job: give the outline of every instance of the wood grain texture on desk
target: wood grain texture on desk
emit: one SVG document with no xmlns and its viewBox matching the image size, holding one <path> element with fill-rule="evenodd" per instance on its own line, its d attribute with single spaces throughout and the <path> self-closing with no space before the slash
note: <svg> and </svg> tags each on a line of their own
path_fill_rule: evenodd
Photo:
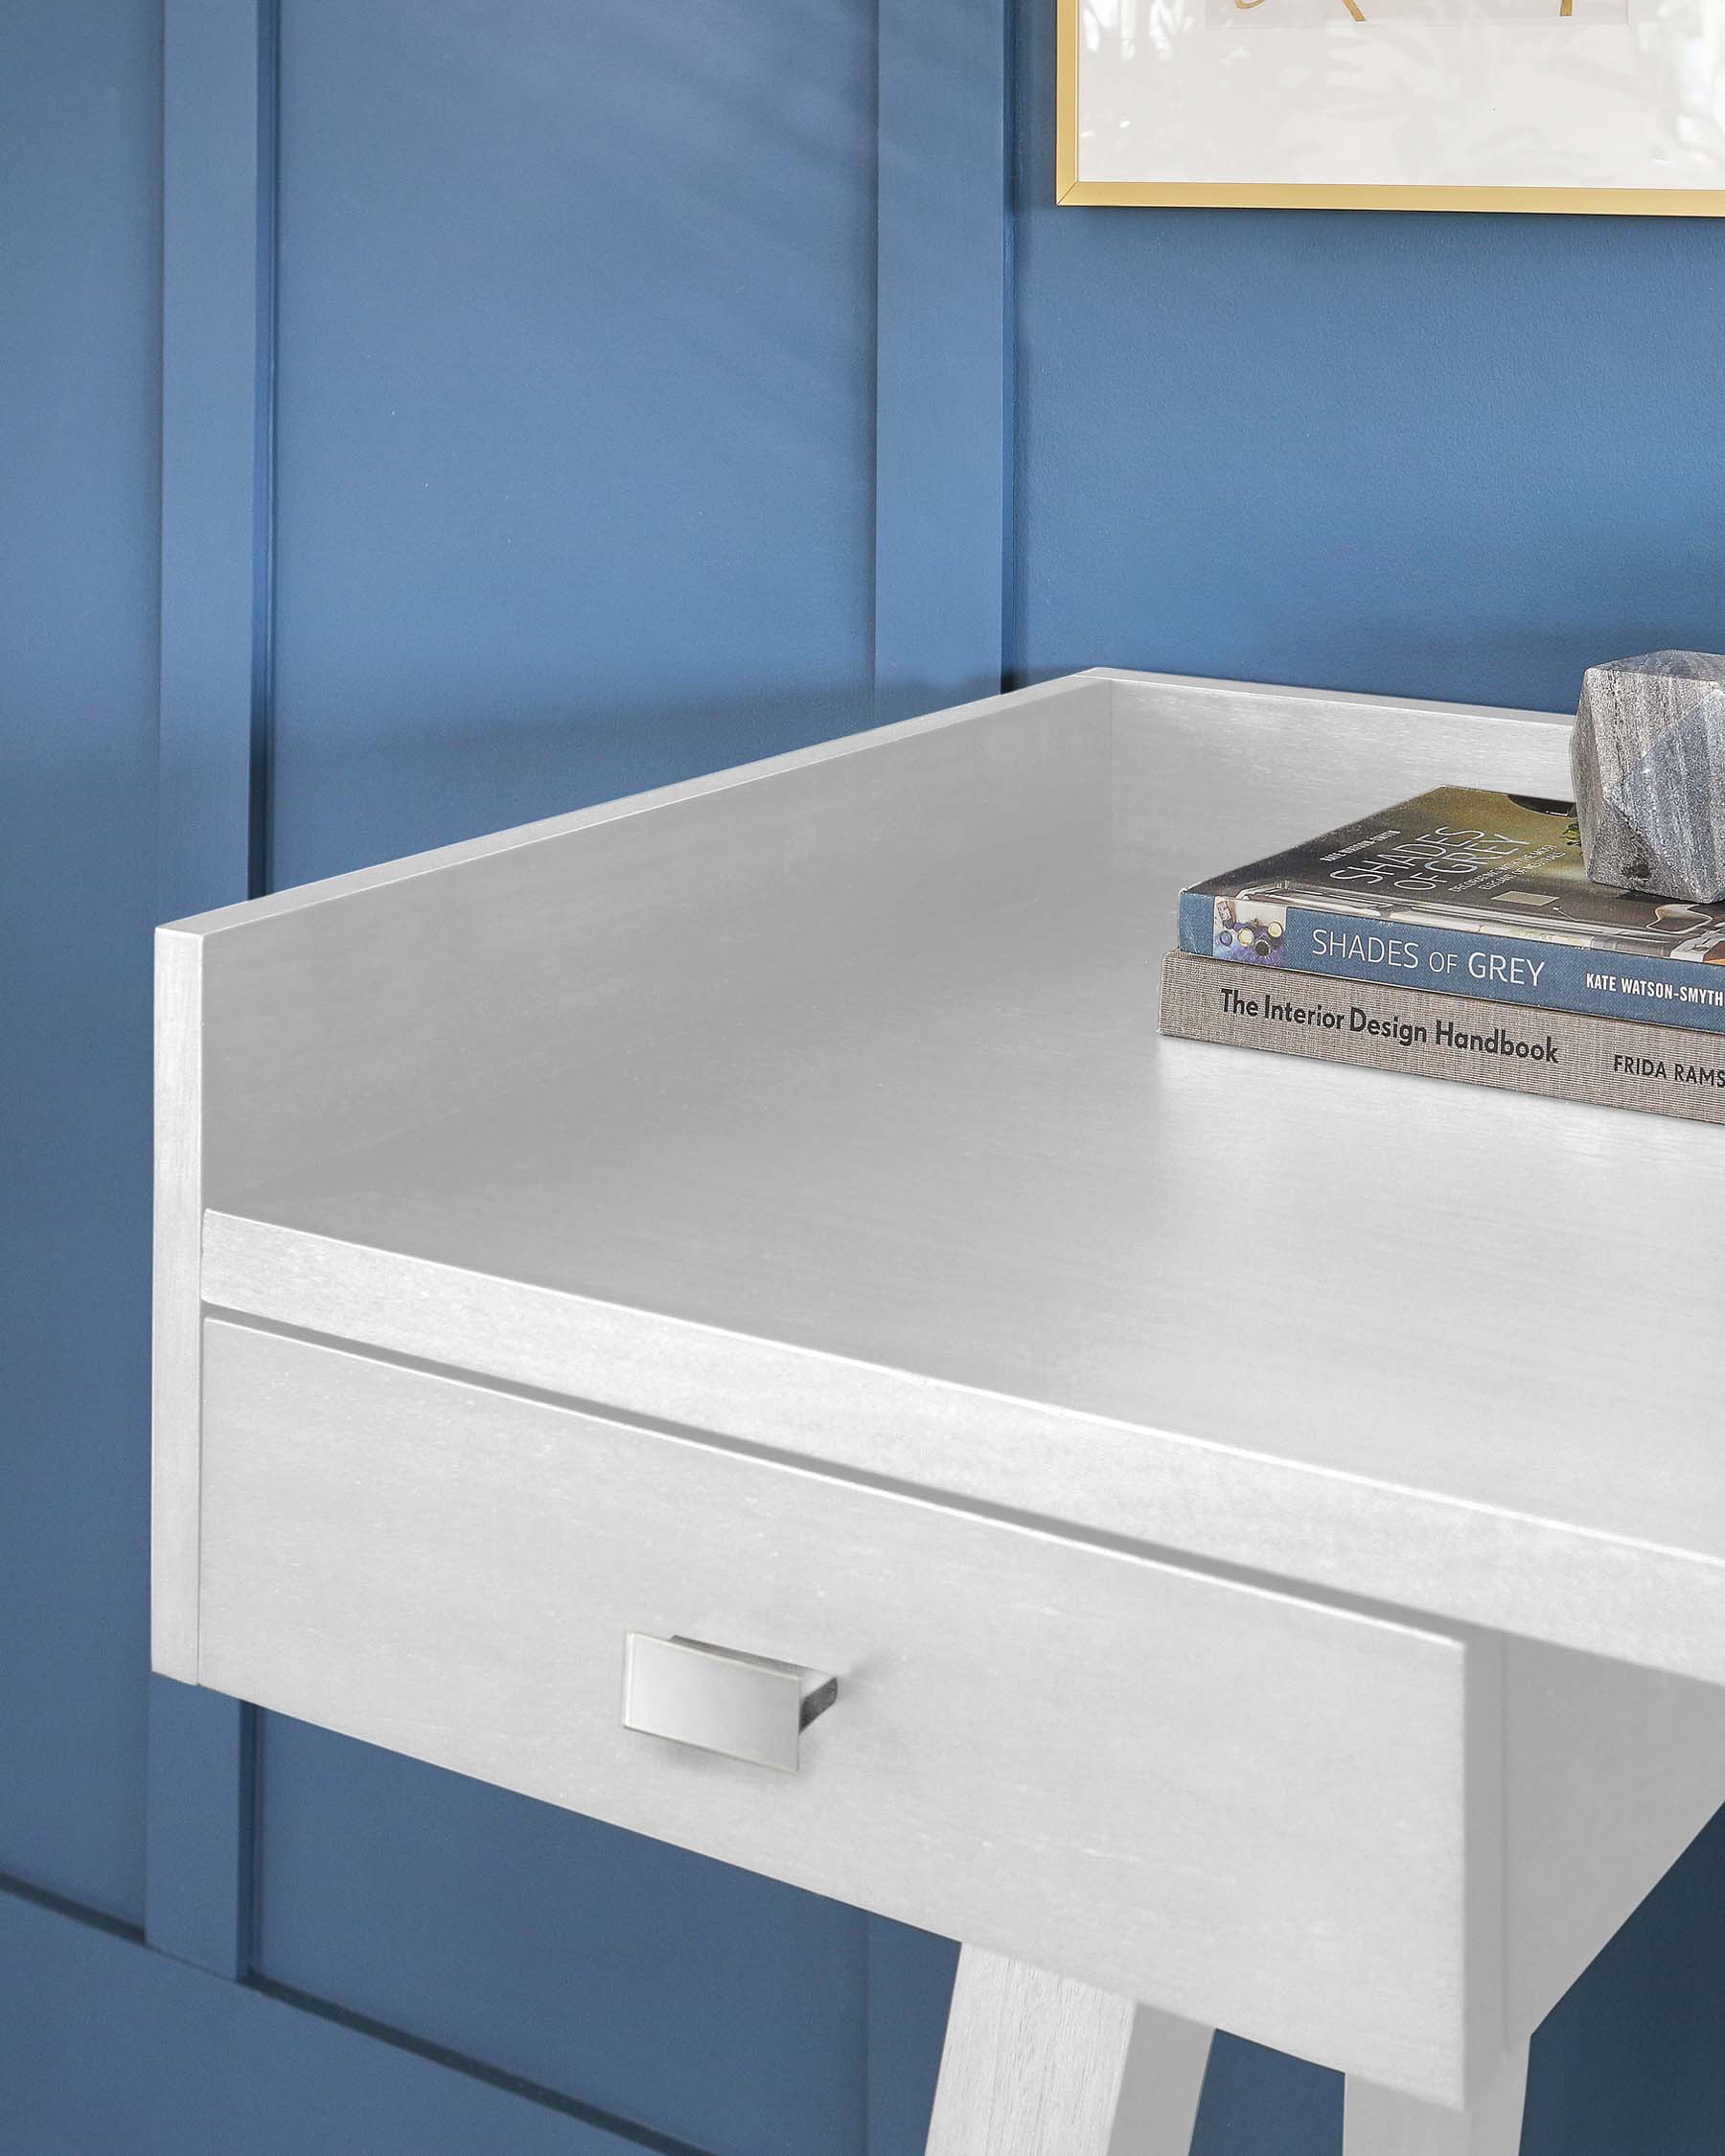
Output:
<svg viewBox="0 0 1725 2156">
<path fill-rule="evenodd" d="M 1561 791 L 1568 732 L 1547 718 L 1095 675 L 1031 706 L 1006 698 L 919 740 L 914 727 L 797 771 L 611 820 L 598 898 L 583 899 L 582 831 L 539 847 L 531 927 L 517 961 L 489 883 L 459 864 L 214 922 L 213 977 L 247 983 L 205 1047 L 236 1105 L 256 1069 L 242 1137 L 212 1132 L 202 1275 L 212 1303 L 1006 1509 L 1669 1669 L 1725 1678 L 1725 1471 L 1710 1280 L 1725 1252 L 1725 1133 L 1159 1041 L 1154 985 L 1182 882 L 1441 780 Z M 321 1069 L 364 1045 L 350 1116 L 334 1074 L 323 1126 L 271 1106 L 267 1047 L 285 1030 Z M 416 999 L 399 1051 L 384 1014 L 394 975 L 363 951 L 377 890 L 414 991 L 442 982 L 434 1012 Z M 442 1038 L 458 1083 L 423 1075 Z M 466 960 L 439 955 L 455 920 Z"/>
<path fill-rule="evenodd" d="M 955 1980 L 941 2079 L 930 2130 L 927 2156 L 1109 2156 L 1136 2011 L 1131 2001 L 978 1949 L 966 1949 Z"/>
<path fill-rule="evenodd" d="M 1447 2102 L 1461 2099 L 1475 1996 L 1494 2007 L 1501 1945 L 1495 1865 L 1480 1868 L 1479 1832 L 1502 1820 L 1498 1643 L 1240 1583 L 263 1330 L 213 1319 L 207 1326 L 200 1679 L 217 1689 L 1104 1986 Z M 626 1729 L 620 1715 L 624 1642 L 631 1632 L 696 1638 L 837 1676 L 839 1701 L 805 1732 L 800 1771 L 783 1775 Z"/>
</svg>

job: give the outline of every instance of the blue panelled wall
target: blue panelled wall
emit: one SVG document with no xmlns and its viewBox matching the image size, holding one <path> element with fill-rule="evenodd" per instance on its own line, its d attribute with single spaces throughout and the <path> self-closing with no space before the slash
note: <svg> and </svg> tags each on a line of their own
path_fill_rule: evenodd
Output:
<svg viewBox="0 0 1725 2156">
<path fill-rule="evenodd" d="M 620 0 L 14 0 L 0 11 L 0 2156 L 433 2156 L 674 2150 L 703 2156 L 914 2156 L 925 2126 L 954 1957 L 950 1944 L 280 1719 L 146 1680 L 149 925 L 162 912 L 315 876 L 1096 661 L 1546 706 L 1570 705 L 1586 661 L 1667 642 L 1725 642 L 1724 347 L 1707 333 L 1725 234 L 1707 222 L 1053 209 L 1052 0 L 726 0 L 673 11 Z M 1716 2156 L 1725 2108 L 1725 1834 L 1714 1828 L 1552 2017 L 1534 2051 L 1529 2156 Z M 1196 2156 L 1335 2156 L 1341 2098 L 1334 2076 L 1225 2041 L 1208 2083 Z"/>
</svg>

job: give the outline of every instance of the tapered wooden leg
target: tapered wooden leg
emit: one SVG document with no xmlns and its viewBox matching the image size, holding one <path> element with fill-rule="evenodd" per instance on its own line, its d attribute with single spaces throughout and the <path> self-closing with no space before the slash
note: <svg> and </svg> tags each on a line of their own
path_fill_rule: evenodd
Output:
<svg viewBox="0 0 1725 2156">
<path fill-rule="evenodd" d="M 1346 2085 L 1344 2156 L 1519 2156 L 1529 2052 L 1525 2044 L 1504 2056 L 1496 2072 L 1483 2083 L 1466 2111 L 1450 2111 L 1400 2096 L 1349 2076 Z"/>
<path fill-rule="evenodd" d="M 960 1957 L 928 2145 L 928 2156 L 1107 2156 L 1136 2011 L 1132 2002 L 997 1955 L 966 1946 Z"/>
<path fill-rule="evenodd" d="M 1119 1997 L 969 1946 L 961 1955 L 928 2145 L 928 2156 L 1186 2156 L 1211 2033 Z"/>
</svg>

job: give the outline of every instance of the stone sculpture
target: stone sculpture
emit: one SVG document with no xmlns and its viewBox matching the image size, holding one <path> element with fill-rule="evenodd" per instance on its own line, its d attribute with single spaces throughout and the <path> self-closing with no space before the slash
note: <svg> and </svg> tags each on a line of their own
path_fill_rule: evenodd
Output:
<svg viewBox="0 0 1725 2156">
<path fill-rule="evenodd" d="M 1587 874 L 1598 883 L 1705 905 L 1725 897 L 1725 656 L 1683 651 L 1663 651 L 1587 669 L 1572 747 L 1573 777 Z"/>
</svg>

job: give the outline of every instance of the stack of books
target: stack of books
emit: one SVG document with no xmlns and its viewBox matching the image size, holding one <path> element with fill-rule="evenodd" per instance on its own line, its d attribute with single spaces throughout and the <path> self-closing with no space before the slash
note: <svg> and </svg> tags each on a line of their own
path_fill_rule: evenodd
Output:
<svg viewBox="0 0 1725 2156">
<path fill-rule="evenodd" d="M 1180 898 L 1179 947 L 1164 962 L 1161 1027 L 1171 1035 L 1717 1122 L 1725 1121 L 1725 906 L 1697 906 L 1596 884 L 1587 880 L 1574 807 L 1567 801 L 1443 787 L 1297 847 L 1187 888 Z"/>
</svg>

